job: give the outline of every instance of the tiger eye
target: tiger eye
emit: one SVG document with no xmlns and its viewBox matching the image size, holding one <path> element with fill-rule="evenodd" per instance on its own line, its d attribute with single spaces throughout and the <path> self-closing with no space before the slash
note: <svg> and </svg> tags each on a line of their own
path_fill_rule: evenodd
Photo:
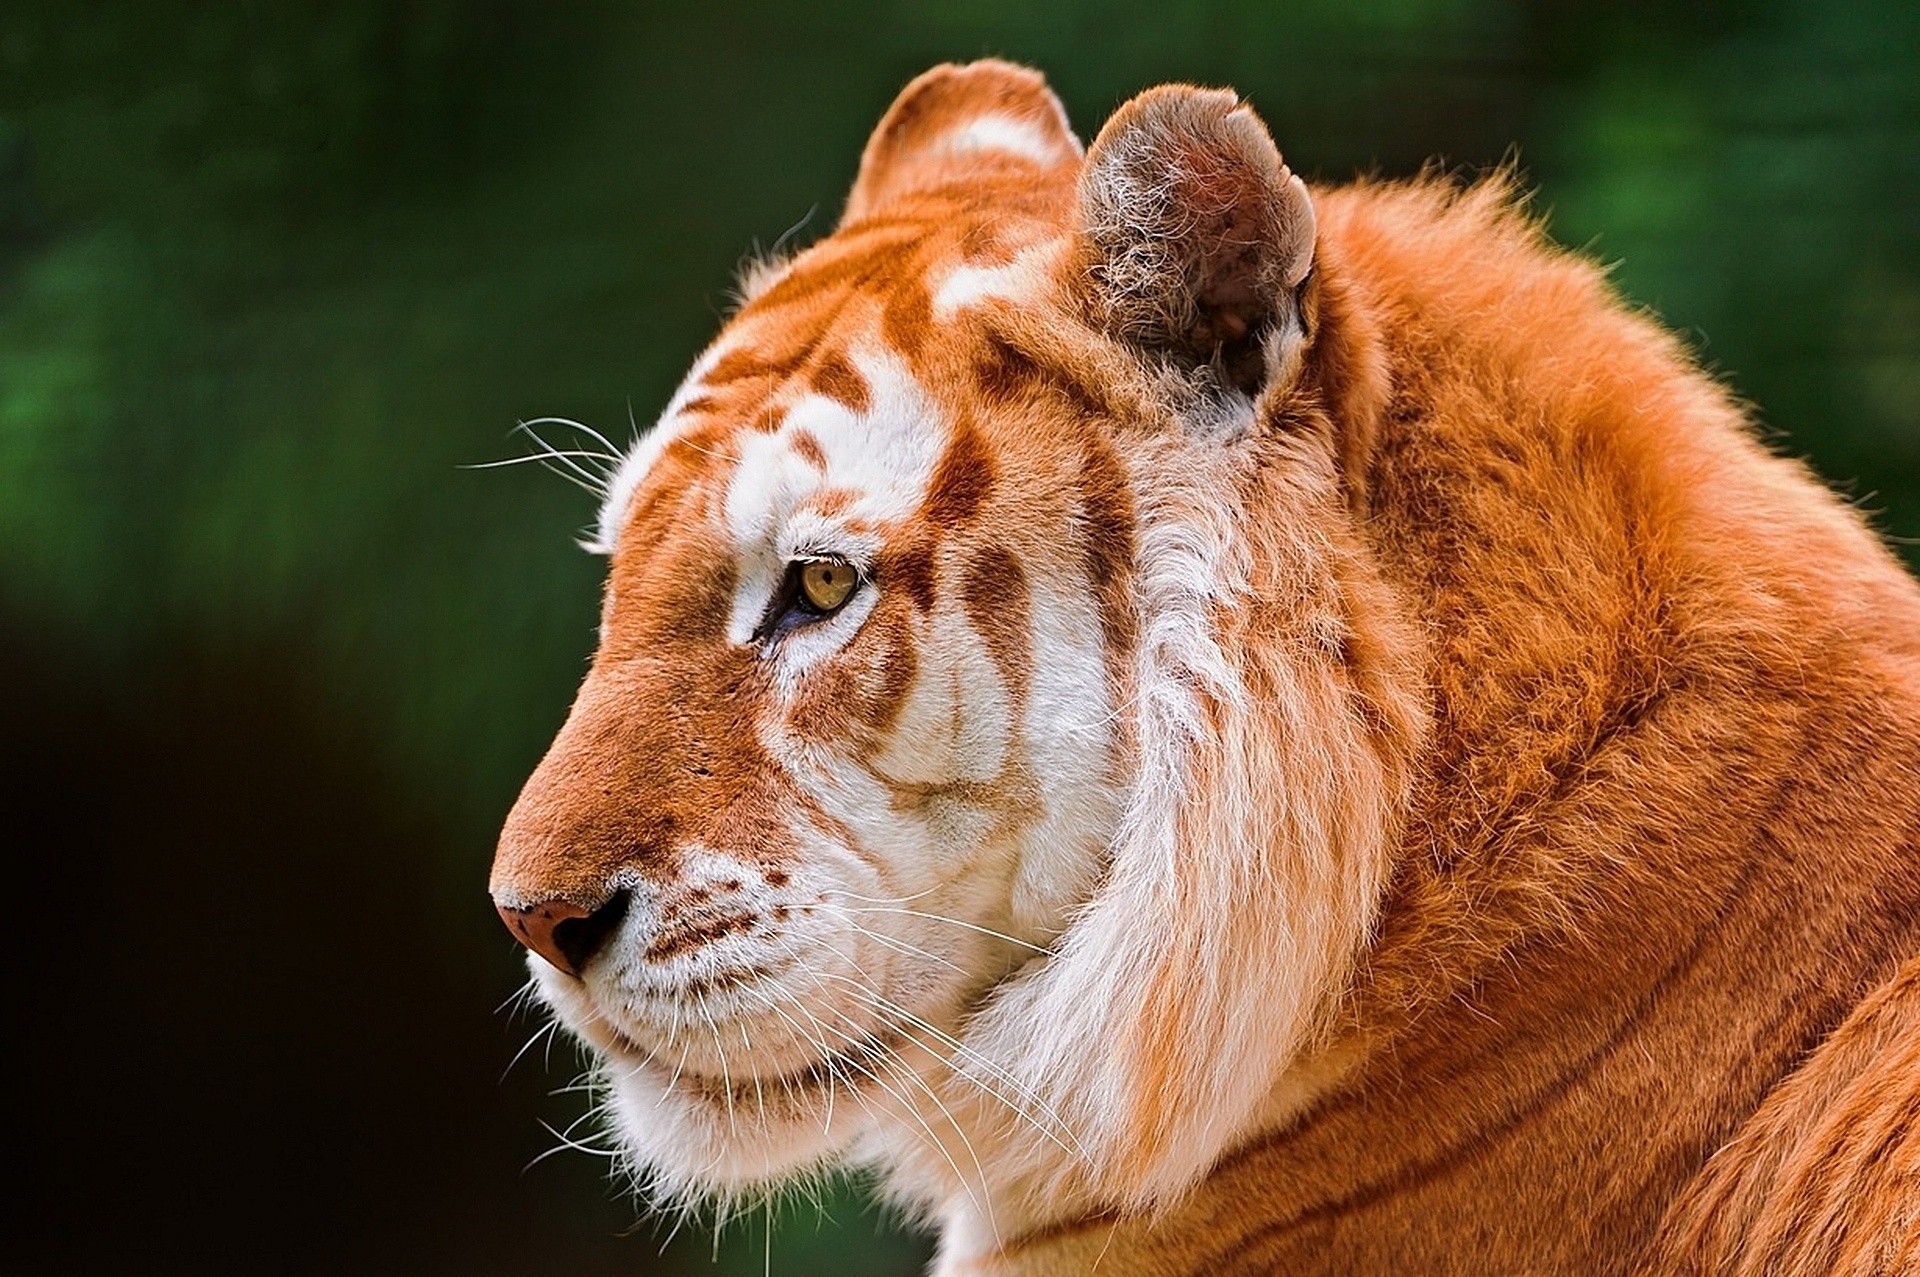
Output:
<svg viewBox="0 0 1920 1277">
<path fill-rule="evenodd" d="M 858 575 L 850 564 L 834 560 L 816 560 L 807 562 L 802 567 L 799 580 L 800 590 L 808 606 L 822 613 L 835 611 L 843 605 L 851 595 L 858 581 Z"/>
</svg>

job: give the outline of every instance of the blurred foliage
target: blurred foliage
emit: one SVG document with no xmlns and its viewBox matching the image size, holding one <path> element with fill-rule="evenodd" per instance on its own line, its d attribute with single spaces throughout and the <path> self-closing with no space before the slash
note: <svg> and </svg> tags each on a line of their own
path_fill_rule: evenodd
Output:
<svg viewBox="0 0 1920 1277">
<path fill-rule="evenodd" d="M 868 130 L 902 82 L 931 62 L 997 53 L 1046 69 L 1084 135 L 1136 89 L 1170 78 L 1232 84 L 1254 99 L 1295 167 L 1322 179 L 1414 172 L 1430 158 L 1469 172 L 1517 157 L 1557 238 L 1613 262 L 1619 287 L 1689 336 L 1788 450 L 1806 455 L 1903 539 L 1920 533 L 1920 13 L 1908 0 L 1745 0 L 1723 5 L 1491 0 L 1060 3 L 551 4 L 529 0 L 119 5 L 14 0 L 0 16 L 0 634 L 21 709 L 8 727 L 20 807 L 62 830 L 17 840 L 39 893 L 84 899 L 138 877 L 132 848 L 171 857 L 179 906 L 285 919 L 253 939 L 308 988 L 306 1037 L 282 1030 L 284 983 L 212 995 L 186 954 L 218 961 L 214 940 L 185 942 L 173 967 L 139 957 L 142 898 L 63 922 L 52 942 L 94 957 L 48 978 L 46 1087 L 68 1085 L 95 1009 L 151 980 L 156 1037 L 92 1080 L 99 1094 L 174 1069 L 180 1115 L 130 1103 L 71 1164 L 71 1200 L 42 1216 L 46 1233 L 143 1195 L 192 1223 L 168 1251 L 108 1231 L 87 1243 L 103 1270 L 141 1253 L 216 1271 L 212 1256 L 237 1211 L 286 1208 L 192 1191 L 169 1172 L 243 1146 L 268 1170 L 323 1148 L 332 1175 L 285 1200 L 388 1200 L 388 1214 L 343 1208 L 315 1270 L 509 1271 L 536 1245 L 545 1267 L 644 1272 L 657 1245 L 609 1240 L 634 1215 L 591 1187 L 598 1166 L 481 1185 L 494 1166 L 457 1150 L 549 1148 L 531 1114 L 568 1123 L 582 1104 L 491 1086 L 525 1029 L 477 1028 L 518 977 L 481 894 L 492 831 L 560 717 L 591 645 L 598 566 L 569 545 L 591 502 L 529 469 L 458 470 L 521 450 L 507 432 L 521 417 L 571 416 L 619 438 L 650 418 L 723 311 L 731 267 L 752 244 L 830 227 Z M 909 1271 L 919 1243 L 866 1241 L 876 1224 L 844 1193 L 832 1227 L 794 1210 L 767 1254 L 753 1220 L 726 1232 L 723 1271 Z M 324 1120 L 291 1145 L 253 1126 L 336 1067 L 308 1039 L 360 1054 L 335 1105 L 425 1123 L 408 1151 L 379 1156 Z M 222 1250 L 237 1271 L 295 1271 L 304 1242 L 256 1240 Z M 238 1022 L 248 1045 L 206 1049 L 207 1074 L 177 1067 L 187 1035 Z M 414 972 L 388 970 L 378 928 L 409 929 Z M 661 1263 L 705 1271 L 707 1241 L 676 1241 Z M 253 1069 L 253 1108 L 234 1114 L 227 1076 Z M 264 810 L 233 816 L 238 786 Z M 235 1138 L 195 1143 L 208 1121 Z M 357 1003 L 376 981 L 392 1005 Z M 77 1132 L 42 1124 L 50 1148 Z"/>
</svg>

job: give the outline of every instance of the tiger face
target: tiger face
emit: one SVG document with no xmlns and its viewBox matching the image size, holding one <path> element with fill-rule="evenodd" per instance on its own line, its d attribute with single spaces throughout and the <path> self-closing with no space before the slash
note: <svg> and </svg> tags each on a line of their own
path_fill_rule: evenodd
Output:
<svg viewBox="0 0 1920 1277">
<path fill-rule="evenodd" d="M 980 989 L 1053 940 L 1097 873 L 1118 800 L 1113 677 L 1129 641 L 1122 565 L 1130 558 L 1131 517 L 1117 456 L 1092 426 L 1057 410 L 942 293 L 976 287 L 983 257 L 1006 264 L 1040 227 L 994 225 L 931 206 L 920 215 L 846 232 L 795 262 L 729 326 L 620 477 L 601 534 L 611 557 L 600 650 L 571 716 L 508 824 L 498 880 L 501 903 L 518 908 L 560 899 L 612 920 L 561 922 L 559 963 L 536 964 L 553 1005 L 621 1070 L 612 1092 L 631 1139 L 651 1142 L 674 1111 L 722 1178 L 748 1180 L 814 1156 L 903 1084 L 894 1054 L 950 1036 Z M 568 954 L 568 930 L 605 927 L 594 953 Z M 730 1134 L 744 1120 L 758 1135 L 744 1148 Z"/>
<path fill-rule="evenodd" d="M 1310 432 L 1269 438 L 1257 423 L 1283 405 L 1310 424 L 1322 397 L 1301 378 L 1313 209 L 1258 122 L 1228 95 L 1187 89 L 1136 100 L 1084 156 L 1053 97 L 1030 71 L 986 62 L 931 72 L 908 88 L 873 135 L 841 227 L 797 258 L 768 270 L 613 479 L 595 542 L 610 559 L 598 651 L 567 721 L 506 821 L 492 877 L 495 904 L 530 956 L 540 998 L 596 1054 L 618 1138 L 640 1176 L 677 1198 L 749 1190 L 834 1159 L 879 1165 L 900 1198 L 996 1230 L 1038 1192 L 1142 1202 L 1185 1186 L 1259 1110 L 1317 1022 L 1369 917 L 1393 782 L 1376 696 L 1364 714 L 1349 703 L 1366 672 L 1344 637 L 1369 601 L 1337 533 L 1346 511 L 1329 441 Z M 1269 981 L 1259 1025 L 1235 1005 L 1241 977 Z M 1270 491 L 1258 449 L 1291 449 L 1284 492 Z M 1238 514 L 1246 501 L 1277 503 L 1271 524 L 1250 541 Z M 1247 775 L 1294 756 L 1301 770 L 1279 786 Z M 1255 884 L 1285 889 L 1242 908 Z"/>
</svg>

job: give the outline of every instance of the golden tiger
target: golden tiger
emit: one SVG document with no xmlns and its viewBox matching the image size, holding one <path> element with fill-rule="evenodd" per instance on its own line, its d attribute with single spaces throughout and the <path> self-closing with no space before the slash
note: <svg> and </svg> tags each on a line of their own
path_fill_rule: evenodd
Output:
<svg viewBox="0 0 1920 1277">
<path fill-rule="evenodd" d="M 868 143 L 840 226 L 809 250 L 752 271 L 745 301 L 611 481 L 595 540 L 610 562 L 597 654 L 565 724 L 504 825 L 490 888 L 552 1014 L 595 1053 L 614 1131 L 636 1177 L 672 1201 L 752 1194 L 828 1166 L 870 1168 L 886 1193 L 939 1228 L 938 1273 L 1920 1273 L 1920 590 L 1849 508 L 1756 442 L 1740 411 L 1665 332 L 1612 297 L 1595 267 L 1552 248 L 1499 181 L 1310 188 L 1288 170 L 1262 122 L 1230 92 L 1164 85 L 1126 103 L 1084 151 L 1039 75 L 993 61 L 935 68 L 906 87 Z"/>
</svg>

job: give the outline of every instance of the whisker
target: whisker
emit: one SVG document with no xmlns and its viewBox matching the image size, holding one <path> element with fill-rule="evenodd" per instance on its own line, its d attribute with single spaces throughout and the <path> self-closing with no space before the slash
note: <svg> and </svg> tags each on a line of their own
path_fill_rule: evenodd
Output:
<svg viewBox="0 0 1920 1277">
<path fill-rule="evenodd" d="M 1004 1067 L 859 980 L 838 973 L 806 969 L 816 988 L 827 978 L 849 987 L 865 1004 L 880 1012 L 887 1027 L 921 1046 L 929 1046 L 907 1030 L 910 1025 L 933 1035 L 935 1047 L 943 1047 L 990 1075 L 986 1080 L 947 1061 L 955 1078 L 979 1090 L 1070 1156 L 1087 1164 L 1091 1156 L 1073 1128 L 1049 1103 Z M 881 941 L 891 940 L 849 918 L 848 922 L 856 932 Z M 901 940 L 898 945 L 938 961 L 939 957 Z M 799 959 L 791 944 L 781 940 L 791 957 Z M 989 1082 L 997 1081 L 1011 1092 L 1010 1096 Z"/>
<path fill-rule="evenodd" d="M 537 463 L 544 469 L 599 498 L 604 499 L 604 489 L 595 481 L 581 479 L 578 475 L 554 465 L 551 458 L 558 454 L 545 452 L 487 462 L 462 464 L 457 468 L 471 470 L 481 470 L 532 463 Z"/>
<path fill-rule="evenodd" d="M 685 1225 L 694 1216 L 694 1206 L 689 1202 L 684 1208 L 673 1212 L 674 1216 L 674 1223 L 667 1236 L 661 1245 L 659 1253 L 663 1255 Z"/>
<path fill-rule="evenodd" d="M 466 470 L 481 470 L 518 465 L 535 462 L 543 462 L 552 457 L 607 461 L 616 459 L 597 452 L 577 450 L 556 450 L 541 452 L 477 463 L 462 463 L 455 468 Z"/>
<path fill-rule="evenodd" d="M 534 418 L 524 419 L 518 423 L 522 427 L 559 426 L 585 434 L 601 444 L 612 454 L 618 454 L 620 450 L 596 430 L 584 423 L 573 419 L 554 416 L 543 416 Z"/>
<path fill-rule="evenodd" d="M 816 983 L 824 977 L 845 984 L 891 1021 L 903 1021 L 921 1028 L 964 1060 L 980 1067 L 1013 1091 L 1010 1098 L 977 1077 L 956 1069 L 955 1075 L 1006 1106 L 1071 1155 L 1084 1159 L 1089 1156 L 1070 1125 L 1038 1094 L 1000 1064 L 856 978 L 833 972 L 810 972 Z M 855 932 L 900 951 L 912 953 L 954 967 L 941 956 L 899 939 L 882 935 L 848 917 L 847 922 Z M 1039 1109 L 1075 1146 L 1070 1148 L 1057 1135 L 1042 1125 L 1027 1108 L 1028 1103 Z"/>
<path fill-rule="evenodd" d="M 534 419 L 527 423 L 531 425 L 560 425 L 588 435 L 606 449 L 605 458 L 617 464 L 624 459 L 619 448 L 598 431 L 582 422 L 556 417 L 543 417 Z M 631 416 L 631 407 L 629 402 L 629 412 Z"/>
<path fill-rule="evenodd" d="M 495 1008 L 493 1014 L 499 1015 L 504 1011 L 511 1015 L 531 998 L 536 988 L 536 981 L 530 976 L 511 995 Z"/>
<path fill-rule="evenodd" d="M 683 437 L 675 441 L 675 446 L 682 446 L 693 452 L 732 464 L 739 462 L 740 457 L 736 455 L 727 453 L 698 445 Z"/>
<path fill-rule="evenodd" d="M 737 1139 L 738 1135 L 733 1102 L 733 1089 L 724 1046 L 721 1041 L 717 1025 L 706 1005 L 705 995 L 703 991 L 697 995 L 701 1015 L 713 1037 L 717 1061 L 721 1068 L 729 1130 L 729 1134 Z"/>
<path fill-rule="evenodd" d="M 560 1026 L 558 1020 L 549 1020 L 545 1025 L 535 1031 L 515 1053 L 500 1074 L 498 1082 L 503 1082 L 525 1055 L 538 1043 L 555 1035 Z"/>
<path fill-rule="evenodd" d="M 823 1022 L 809 1010 L 796 1004 L 812 1024 L 846 1042 L 853 1050 L 835 1057 L 864 1074 L 877 1086 L 891 1096 L 922 1130 L 933 1147 L 946 1161 L 977 1212 L 986 1218 L 998 1244 L 999 1233 L 990 1202 L 983 1202 L 951 1154 L 916 1107 L 864 1063 L 860 1057 L 870 1039 L 864 1036 L 857 1038 L 834 1026 Z M 940 1111 L 973 1160 L 982 1194 L 988 1189 L 985 1171 L 971 1142 L 957 1120 L 926 1081 L 885 1051 L 869 1055 L 875 1065 L 893 1064 L 897 1081 L 902 1077 L 914 1083 Z M 813 978 L 818 988 L 818 974 L 803 965 L 799 968 Z M 797 959 L 791 945 L 782 938 L 782 945 Z"/>
<path fill-rule="evenodd" d="M 1039 945 L 978 924 L 944 915 L 909 909 L 886 907 L 868 906 L 848 910 L 852 912 L 880 914 L 900 914 L 948 924 L 976 932 L 1030 950 L 1037 955 L 1054 956 L 1058 952 L 1051 947 Z"/>
<path fill-rule="evenodd" d="M 977 1212 L 985 1216 L 997 1246 L 1002 1243 L 988 1192 L 985 1171 L 972 1142 L 959 1122 L 927 1082 L 889 1052 L 873 1056 L 874 1065 L 888 1068 L 897 1081 L 913 1084 L 937 1107 L 973 1162 L 984 1202 L 975 1194 L 964 1173 L 918 1111 L 883 1083 L 877 1074 L 868 1071 L 868 1076 L 897 1098 L 927 1133 L 936 1148 L 946 1159 Z"/>
<path fill-rule="evenodd" d="M 817 1056 L 823 1060 L 829 1059 L 835 1054 L 826 1043 L 797 1022 L 782 1009 L 773 995 L 757 990 L 760 994 L 765 1007 L 781 1017 L 803 1041 L 813 1048 Z M 834 1100 L 836 1091 L 834 1070 L 829 1066 L 826 1076 L 826 1113 L 823 1123 L 823 1136 L 831 1133 Z M 795 1007 L 819 1028 L 817 1018 L 796 1003 Z M 791 1091 L 787 1083 L 783 1080 L 783 1089 Z"/>
<path fill-rule="evenodd" d="M 967 970 L 949 959 L 903 940 L 888 936 L 860 924 L 846 910 L 827 906 L 832 912 L 839 913 L 848 926 L 858 933 L 896 952 L 911 956 L 920 957 L 948 968 L 964 976 L 972 975 Z"/>
<path fill-rule="evenodd" d="M 766 1129 L 767 1119 L 761 1078 L 757 1070 L 753 1075 L 753 1082 L 756 1100 L 756 1105 L 762 1130 Z M 744 1023 L 738 1025 L 744 1052 L 751 1054 L 752 1047 Z"/>
<path fill-rule="evenodd" d="M 576 476 L 573 481 L 599 496 L 605 497 L 608 475 L 587 470 L 568 452 L 577 450 L 562 450 L 555 447 L 534 430 L 531 423 L 521 422 L 515 427 L 516 431 L 523 433 L 541 448 L 540 456 L 552 462 L 551 468 L 557 473 Z"/>
<path fill-rule="evenodd" d="M 950 885 L 941 883 L 904 897 L 871 897 L 858 895 L 841 890 L 834 892 L 842 899 L 871 904 L 898 905 L 923 898 L 928 895 L 933 894 Z"/>
<path fill-rule="evenodd" d="M 559 1141 L 559 1145 L 538 1155 L 523 1168 L 523 1173 L 558 1153 L 569 1150 L 605 1159 L 614 1159 L 620 1156 L 618 1152 L 593 1147 L 580 1141 L 572 1139 L 555 1128 L 548 1122 L 541 1120 L 539 1124 L 552 1136 Z"/>
<path fill-rule="evenodd" d="M 906 1027 L 896 1025 L 896 1030 L 918 1042 L 906 1028 L 916 1027 L 931 1035 L 937 1045 L 945 1046 L 964 1059 L 979 1066 L 1014 1092 L 1011 1098 L 982 1079 L 955 1068 L 954 1075 L 1006 1107 L 1017 1117 L 1025 1120 L 1034 1130 L 1070 1155 L 1085 1162 L 1090 1156 L 1070 1125 L 1040 1096 L 1002 1067 L 944 1031 L 855 979 L 824 971 L 818 975 L 841 981 L 850 986 L 878 1011 L 906 1022 Z M 1040 1122 L 1028 1108 L 1030 1103 L 1058 1129 L 1058 1133 Z"/>
</svg>

